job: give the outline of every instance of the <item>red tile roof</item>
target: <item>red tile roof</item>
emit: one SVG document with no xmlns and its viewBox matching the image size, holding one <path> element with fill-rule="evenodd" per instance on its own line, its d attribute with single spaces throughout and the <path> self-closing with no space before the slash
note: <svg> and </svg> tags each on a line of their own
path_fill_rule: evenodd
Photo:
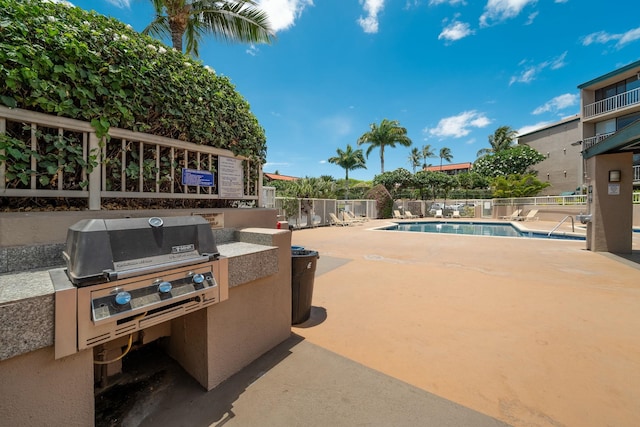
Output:
<svg viewBox="0 0 640 427">
<path fill-rule="evenodd" d="M 264 177 L 270 180 L 291 181 L 295 181 L 299 179 L 300 178 L 289 176 L 276 174 L 270 173 L 263 173 Z"/>
<path fill-rule="evenodd" d="M 472 163 L 468 162 L 464 163 L 462 163 L 450 164 L 442 165 L 442 169 L 439 165 L 435 166 L 430 166 L 426 168 L 426 170 L 431 171 L 437 171 L 466 170 L 470 170 L 472 167 Z"/>
</svg>

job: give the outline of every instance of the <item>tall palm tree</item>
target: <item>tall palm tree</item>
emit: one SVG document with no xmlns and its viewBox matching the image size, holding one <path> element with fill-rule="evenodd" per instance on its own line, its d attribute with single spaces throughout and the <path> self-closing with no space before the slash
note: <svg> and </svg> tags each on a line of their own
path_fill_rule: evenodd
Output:
<svg viewBox="0 0 640 427">
<path fill-rule="evenodd" d="M 428 165 L 427 164 L 427 159 L 430 158 L 436 157 L 432 149 L 430 144 L 426 145 L 422 147 L 421 155 L 424 160 L 423 165 L 423 169 L 426 169 Z"/>
<path fill-rule="evenodd" d="M 409 156 L 408 158 L 409 162 L 412 167 L 414 175 L 416 172 L 416 168 L 420 166 L 421 164 L 422 156 L 419 149 L 415 146 L 411 151 Z"/>
<path fill-rule="evenodd" d="M 350 144 L 347 144 L 345 151 L 339 148 L 336 151 L 338 155 L 328 159 L 329 162 L 337 165 L 345 169 L 345 174 L 346 197 L 348 200 L 349 194 L 349 181 L 348 172 L 351 170 L 362 168 L 366 169 L 365 161 L 362 149 L 353 150 Z"/>
<path fill-rule="evenodd" d="M 450 149 L 446 147 L 442 147 L 439 152 L 440 162 L 440 171 L 442 171 L 442 164 L 443 160 L 444 160 L 450 163 L 452 161 L 453 157 L 453 156 Z"/>
<path fill-rule="evenodd" d="M 361 145 L 366 143 L 370 144 L 366 152 L 367 158 L 371 151 L 376 148 L 380 148 L 381 173 L 384 173 L 384 151 L 385 145 L 395 149 L 396 143 L 407 147 L 412 144 L 411 139 L 407 136 L 407 132 L 406 128 L 400 126 L 399 122 L 396 120 L 383 119 L 379 126 L 375 123 L 370 124 L 370 130 L 359 137 L 357 144 Z"/>
<path fill-rule="evenodd" d="M 170 36 L 174 49 L 183 51 L 183 38 L 186 39 L 186 53 L 198 56 L 199 40 L 207 33 L 221 40 L 229 42 L 234 41 L 253 43 L 270 43 L 275 37 L 268 20 L 266 13 L 260 9 L 254 0 L 151 0 L 156 16 L 154 20 L 144 29 L 142 33 L 162 37 Z"/>
<path fill-rule="evenodd" d="M 502 126 L 497 128 L 493 135 L 489 135 L 488 140 L 489 140 L 490 148 L 486 148 L 480 149 L 477 153 L 477 157 L 481 157 L 488 154 L 494 154 L 508 149 L 512 147 L 513 142 L 518 134 L 516 130 L 514 130 L 508 126 Z"/>
<path fill-rule="evenodd" d="M 366 169 L 365 161 L 362 149 L 353 150 L 350 144 L 347 144 L 345 151 L 339 148 L 336 150 L 337 156 L 332 157 L 328 159 L 329 162 L 337 165 L 345 169 L 345 179 L 348 183 L 348 172 L 351 170 L 362 168 Z"/>
</svg>

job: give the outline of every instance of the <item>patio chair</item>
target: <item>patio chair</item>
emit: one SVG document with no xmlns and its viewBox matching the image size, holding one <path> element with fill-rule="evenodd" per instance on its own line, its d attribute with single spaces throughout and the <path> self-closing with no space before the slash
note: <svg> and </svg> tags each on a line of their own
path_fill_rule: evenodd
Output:
<svg viewBox="0 0 640 427">
<path fill-rule="evenodd" d="M 414 219 L 419 217 L 417 215 L 413 215 L 410 211 L 406 210 L 405 211 L 405 218 L 410 219 Z"/>
<path fill-rule="evenodd" d="M 443 211 L 441 210 L 436 210 L 434 217 L 435 218 L 443 218 Z"/>
<path fill-rule="evenodd" d="M 518 220 L 519 217 L 522 211 L 522 209 L 519 209 L 515 211 L 510 215 L 500 217 L 500 219 L 509 220 Z"/>
<path fill-rule="evenodd" d="M 529 221 L 538 220 L 538 216 L 537 215 L 538 211 L 537 209 L 533 209 L 529 211 L 526 216 L 519 216 L 517 219 L 517 220 L 522 221 Z"/>
<path fill-rule="evenodd" d="M 346 221 L 340 219 L 333 213 L 329 213 L 330 219 L 329 223 L 331 224 L 329 225 L 335 225 L 346 226 L 350 225 L 350 223 Z"/>
<path fill-rule="evenodd" d="M 399 210 L 394 210 L 393 213 L 393 218 L 396 219 L 403 219 L 404 217 L 400 212 Z"/>
<path fill-rule="evenodd" d="M 357 217 L 352 213 L 348 211 L 343 211 L 343 220 L 350 222 L 355 222 L 360 223 L 364 222 L 368 220 L 368 218 L 362 217 Z"/>
<path fill-rule="evenodd" d="M 458 210 L 454 210 L 452 214 L 452 218 L 461 218 L 460 213 Z"/>
</svg>

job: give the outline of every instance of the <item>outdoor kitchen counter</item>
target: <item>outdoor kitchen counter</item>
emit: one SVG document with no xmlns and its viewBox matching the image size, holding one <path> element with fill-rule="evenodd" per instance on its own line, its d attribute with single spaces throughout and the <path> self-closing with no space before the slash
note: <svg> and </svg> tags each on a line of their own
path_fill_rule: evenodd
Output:
<svg viewBox="0 0 640 427">
<path fill-rule="evenodd" d="M 0 361 L 43 348 L 54 345 L 54 288 L 48 269 L 0 275 L 0 348 Z M 237 237 L 243 241 L 226 242 L 217 245 L 221 256 L 228 258 L 229 284 L 230 288 L 242 285 L 278 272 L 278 247 L 267 245 L 272 242 L 270 229 L 249 229 L 237 232 Z"/>
</svg>

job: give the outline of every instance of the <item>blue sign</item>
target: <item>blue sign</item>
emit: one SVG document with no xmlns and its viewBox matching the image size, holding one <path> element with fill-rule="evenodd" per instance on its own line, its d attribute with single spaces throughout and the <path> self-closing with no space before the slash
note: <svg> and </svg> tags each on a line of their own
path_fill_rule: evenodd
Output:
<svg viewBox="0 0 640 427">
<path fill-rule="evenodd" d="M 214 187 L 214 180 L 213 173 L 208 171 L 197 170 L 191 169 L 182 169 L 182 184 L 189 186 L 197 186 Z"/>
</svg>

